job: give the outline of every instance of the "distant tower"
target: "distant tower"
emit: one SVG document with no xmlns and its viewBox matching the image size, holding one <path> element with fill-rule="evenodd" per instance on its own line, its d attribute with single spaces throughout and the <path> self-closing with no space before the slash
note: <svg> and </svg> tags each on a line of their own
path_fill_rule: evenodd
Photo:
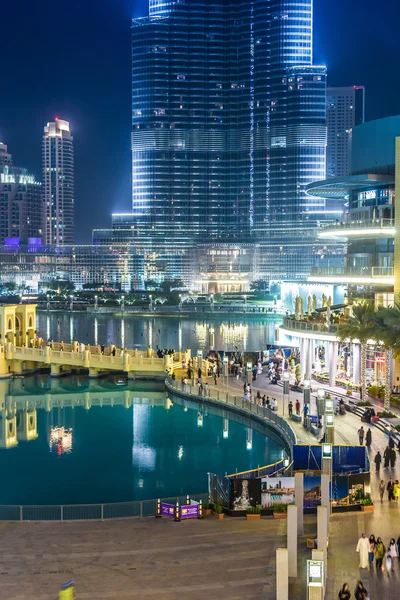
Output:
<svg viewBox="0 0 400 600">
<path fill-rule="evenodd" d="M 61 245 L 72 244 L 74 240 L 74 167 L 73 138 L 70 134 L 70 122 L 56 118 L 54 122 L 47 123 L 44 128 L 42 157 L 43 172 L 44 218 L 44 244 L 49 245 Z"/>
<path fill-rule="evenodd" d="M 328 133 L 327 146 L 327 178 L 348 176 L 350 167 L 349 158 L 349 133 L 352 128 L 363 123 L 365 119 L 365 88 L 362 86 L 350 86 L 346 87 L 327 87 L 327 129 Z"/>
</svg>

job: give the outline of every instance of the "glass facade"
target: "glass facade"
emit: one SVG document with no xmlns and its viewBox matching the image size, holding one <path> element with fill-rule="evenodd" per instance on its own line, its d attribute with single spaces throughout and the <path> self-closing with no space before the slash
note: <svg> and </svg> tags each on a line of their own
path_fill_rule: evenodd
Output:
<svg viewBox="0 0 400 600">
<path fill-rule="evenodd" d="M 132 212 L 140 229 L 157 238 L 157 243 L 173 243 L 187 248 L 206 243 L 261 243 L 257 267 L 259 275 L 269 278 L 286 276 L 299 277 L 306 275 L 316 256 L 314 227 L 327 217 L 325 200 L 306 196 L 305 185 L 325 177 L 326 132 L 326 68 L 312 65 L 312 0 L 216 0 L 211 3 L 201 0 L 172 1 L 152 0 L 149 6 L 149 17 L 132 20 Z"/>
</svg>

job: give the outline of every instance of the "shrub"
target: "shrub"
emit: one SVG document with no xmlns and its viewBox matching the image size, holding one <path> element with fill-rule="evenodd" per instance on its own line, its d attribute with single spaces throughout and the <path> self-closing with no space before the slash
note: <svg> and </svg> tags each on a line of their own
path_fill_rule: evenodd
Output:
<svg viewBox="0 0 400 600">
<path fill-rule="evenodd" d="M 373 505 L 373 501 L 372 501 L 371 497 L 367 497 L 361 500 L 361 505 L 366 506 L 371 506 Z"/>
<path fill-rule="evenodd" d="M 390 411 L 379 411 L 381 412 L 377 412 L 377 416 L 381 418 L 396 418 L 397 415 Z"/>
<path fill-rule="evenodd" d="M 369 401 L 368 400 L 366 401 L 358 401 L 356 404 L 357 406 L 362 407 L 370 407 L 374 405 Z"/>
<path fill-rule="evenodd" d="M 400 406 L 400 398 L 396 396 L 392 395 L 391 394 L 390 399 L 391 404 L 398 406 Z"/>
<path fill-rule="evenodd" d="M 379 397 L 378 396 L 379 391 L 382 397 L 384 393 L 384 386 L 372 385 L 368 387 L 368 393 L 373 396 L 375 397 Z"/>
<path fill-rule="evenodd" d="M 210 503 L 206 501 L 202 503 L 203 510 L 209 510 L 211 507 Z"/>
<path fill-rule="evenodd" d="M 346 393 L 347 396 L 352 396 L 352 391 L 351 390 L 347 390 Z"/>
<path fill-rule="evenodd" d="M 260 514 L 261 512 L 261 506 L 259 505 L 254 506 L 256 507 L 250 506 L 248 507 L 246 511 L 247 514 Z"/>
<path fill-rule="evenodd" d="M 213 512 L 217 514 L 222 514 L 223 510 L 222 512 L 222 506 L 217 504 L 213 506 Z"/>
<path fill-rule="evenodd" d="M 287 511 L 287 506 L 286 504 L 278 503 L 273 505 L 273 512 L 278 513 L 286 513 Z"/>
</svg>

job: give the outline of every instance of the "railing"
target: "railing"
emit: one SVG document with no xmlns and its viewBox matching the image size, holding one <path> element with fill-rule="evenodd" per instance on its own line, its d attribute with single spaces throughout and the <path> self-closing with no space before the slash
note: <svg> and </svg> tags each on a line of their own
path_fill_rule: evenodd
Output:
<svg viewBox="0 0 400 600">
<path fill-rule="evenodd" d="M 117 503 L 97 504 L 63 505 L 0 505 L 0 521 L 55 521 L 102 520 L 128 518 L 132 518 L 151 517 L 157 515 L 157 499 Z M 186 504 L 187 496 L 176 496 L 168 498 L 163 498 L 162 502 L 173 504 L 177 502 L 181 505 Z M 192 495 L 189 497 L 196 501 L 208 501 L 209 497 L 208 492 L 204 493 Z"/>
<path fill-rule="evenodd" d="M 174 390 L 185 397 L 189 396 L 195 400 L 200 402 L 206 399 L 211 401 L 215 401 L 228 406 L 235 407 L 246 412 L 249 417 L 256 416 L 260 417 L 264 421 L 266 425 L 272 424 L 276 427 L 272 428 L 283 438 L 292 453 L 293 446 L 297 443 L 296 435 L 288 422 L 282 417 L 268 407 L 257 404 L 256 402 L 244 400 L 244 397 L 230 394 L 229 392 L 215 391 L 211 388 L 207 389 L 206 395 L 199 395 L 197 386 L 186 384 L 168 378 L 165 382 L 167 389 Z"/>
<path fill-rule="evenodd" d="M 226 475 L 226 477 L 233 480 L 236 479 L 242 479 L 257 478 L 265 476 L 271 476 L 276 474 L 286 469 L 285 464 L 285 460 L 283 459 L 277 462 L 266 466 L 260 467 L 242 472 Z"/>
<path fill-rule="evenodd" d="M 325 333 L 336 333 L 338 329 L 338 325 L 332 324 L 328 326 L 323 323 L 301 321 L 286 316 L 283 320 L 283 328 L 288 329 L 295 331 L 318 332 Z"/>
<path fill-rule="evenodd" d="M 344 233 L 349 230 L 379 229 L 394 228 L 395 224 L 394 219 L 386 218 L 382 218 L 380 219 L 350 220 L 343 222 L 337 223 L 333 223 L 326 225 L 322 227 L 322 232 L 336 232 L 339 234 Z"/>
<path fill-rule="evenodd" d="M 393 267 L 382 267 L 378 266 L 372 267 L 367 266 L 365 267 L 312 267 L 310 271 L 310 276 L 332 276 L 355 277 L 359 278 L 366 277 L 394 277 L 394 271 Z"/>
</svg>

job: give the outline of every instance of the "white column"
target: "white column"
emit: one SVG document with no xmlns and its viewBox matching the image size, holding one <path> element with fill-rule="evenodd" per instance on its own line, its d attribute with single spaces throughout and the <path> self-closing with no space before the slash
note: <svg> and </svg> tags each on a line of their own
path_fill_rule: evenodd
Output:
<svg viewBox="0 0 400 600">
<path fill-rule="evenodd" d="M 352 344 L 353 363 L 352 366 L 352 379 L 353 383 L 360 384 L 361 380 L 361 348 L 360 344 Z"/>
<path fill-rule="evenodd" d="M 304 342 L 305 342 L 304 338 L 299 338 L 299 344 L 300 360 L 301 370 L 301 374 L 303 374 L 305 367 L 305 349 Z"/>
<path fill-rule="evenodd" d="M 297 529 L 298 535 L 303 536 L 303 513 L 304 491 L 304 473 L 295 473 L 295 499 L 297 510 Z"/>
<path fill-rule="evenodd" d="M 289 577 L 297 578 L 297 555 L 298 537 L 297 514 L 297 507 L 294 505 L 289 505 L 287 508 L 287 538 L 288 560 L 288 569 Z"/>
<path fill-rule="evenodd" d="M 284 548 L 277 548 L 276 551 L 276 600 L 289 600 L 289 584 L 288 561 L 288 549 Z"/>
<path fill-rule="evenodd" d="M 306 378 L 310 379 L 311 375 L 312 353 L 312 347 L 311 340 L 309 339 L 305 339 L 305 363 L 304 365 L 305 369 L 304 373 Z"/>
<path fill-rule="evenodd" d="M 334 387 L 335 385 L 335 379 L 337 374 L 338 356 L 338 342 L 331 342 L 331 352 L 329 370 L 329 378 L 330 386 Z"/>
<path fill-rule="evenodd" d="M 321 474 L 321 506 L 325 506 L 330 508 L 330 476 L 326 474 Z M 330 510 L 328 511 L 327 526 L 327 536 L 329 536 L 329 518 Z"/>
</svg>

